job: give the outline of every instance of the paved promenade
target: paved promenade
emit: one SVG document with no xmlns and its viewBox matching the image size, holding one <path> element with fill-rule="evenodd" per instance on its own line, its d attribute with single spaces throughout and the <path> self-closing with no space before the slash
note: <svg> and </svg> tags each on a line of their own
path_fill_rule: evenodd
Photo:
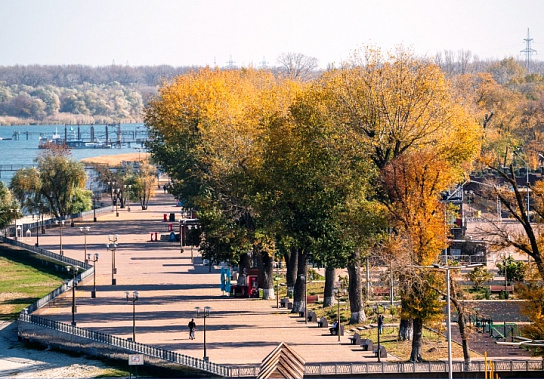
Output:
<svg viewBox="0 0 544 379">
<path fill-rule="evenodd" d="M 77 311 L 76 318 L 77 326 L 110 334 L 124 338 L 132 337 L 132 302 L 127 302 L 125 292 L 139 291 L 139 298 L 136 304 L 136 341 L 199 358 L 203 357 L 203 320 L 196 318 L 195 307 L 211 306 L 211 315 L 206 320 L 207 354 L 212 362 L 222 364 L 259 364 L 282 341 L 291 346 L 309 363 L 321 363 L 377 361 L 371 352 L 363 352 L 359 346 L 350 345 L 347 335 L 340 342 L 325 329 L 317 327 L 316 323 L 305 324 L 303 319 L 276 307 L 276 300 L 244 299 L 224 297 L 220 289 L 220 274 L 216 267 L 210 273 L 194 249 L 195 262 L 191 263 L 191 249 L 187 246 L 181 252 L 179 243 L 150 241 L 150 233 L 168 234 L 168 222 L 163 222 L 163 214 L 176 213 L 176 221 L 181 216 L 172 196 L 159 191 L 147 210 L 142 212 L 140 205 L 131 204 L 131 212 L 119 208 L 119 218 L 114 212 L 98 216 L 98 222 L 93 222 L 92 218 L 76 222 L 76 227 L 65 226 L 61 232 L 64 255 L 80 260 L 84 258 L 84 236 L 78 227 L 90 226 L 87 236 L 87 253 L 100 253 L 96 268 L 97 298 L 90 298 L 93 282 L 92 276 L 78 286 L 76 293 Z M 36 313 L 67 323 L 71 322 L 71 291 L 55 305 L 41 309 Z M 40 246 L 54 252 L 59 252 L 60 229 L 56 227 L 39 236 Z M 117 285 L 112 287 L 112 253 L 105 249 L 109 234 L 118 234 L 118 248 L 116 253 Z M 196 339 L 190 341 L 187 325 L 192 317 L 197 324 Z M 23 242 L 35 243 L 34 237 Z"/>
</svg>

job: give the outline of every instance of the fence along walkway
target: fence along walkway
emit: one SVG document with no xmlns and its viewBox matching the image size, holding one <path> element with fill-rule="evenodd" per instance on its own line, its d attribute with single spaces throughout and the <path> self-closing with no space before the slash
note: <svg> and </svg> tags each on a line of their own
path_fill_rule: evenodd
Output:
<svg viewBox="0 0 544 379">
<path fill-rule="evenodd" d="M 231 368 L 205 361 L 204 360 L 188 356 L 167 350 L 147 345 L 117 337 L 111 335 L 73 326 L 63 323 L 38 316 L 31 315 L 24 311 L 19 314 L 19 322 L 25 322 L 51 329 L 78 337 L 88 339 L 122 349 L 125 349 L 137 353 L 175 363 L 195 369 L 205 371 L 212 374 L 225 377 L 231 377 Z"/>
<path fill-rule="evenodd" d="M 152 357 L 165 360 L 195 369 L 200 370 L 216 375 L 226 377 L 231 377 L 234 371 L 234 377 L 240 376 L 239 374 L 245 371 L 243 368 L 235 369 L 206 361 L 167 350 L 131 341 L 103 333 L 97 332 L 48 319 L 43 317 L 31 315 L 31 313 L 47 304 L 71 288 L 73 284 L 73 279 L 71 279 L 45 296 L 21 311 L 19 315 L 19 322 L 24 322 L 29 323 L 75 336 L 88 339 L 120 348 L 143 354 Z M 31 252 L 56 260 L 60 263 L 82 267 L 86 270 L 78 275 L 75 280 L 79 282 L 93 274 L 95 268 L 87 263 L 75 260 L 49 251 L 35 246 L 29 245 L 3 237 L 0 237 L 2 241 L 8 244 L 19 247 Z M 249 372 L 255 372 L 254 368 L 246 371 Z"/>
<path fill-rule="evenodd" d="M 72 281 L 70 280 L 22 311 L 19 316 L 19 322 L 29 323 L 79 337 L 88 339 L 149 356 L 210 373 L 218 376 L 229 377 L 257 377 L 260 367 L 252 365 L 233 367 L 216 364 L 182 354 L 124 339 L 107 334 L 80 328 L 42 317 L 30 315 L 35 310 L 45 305 L 71 288 Z M 447 362 L 437 361 L 421 363 L 405 362 L 397 362 L 334 364 L 305 364 L 305 376 L 357 375 L 374 374 L 407 374 L 448 372 Z M 4 242 L 53 259 L 69 265 L 76 265 L 87 269 L 77 277 L 75 281 L 80 281 L 92 274 L 94 269 L 91 265 L 56 254 L 49 251 L 6 238 L 0 237 Z M 536 371 L 544 371 L 543 360 L 494 360 L 494 367 L 496 372 L 509 371 L 513 372 Z M 483 372 L 485 368 L 482 361 L 471 362 L 470 370 L 465 370 L 464 362 L 453 362 L 453 372 Z"/>
</svg>

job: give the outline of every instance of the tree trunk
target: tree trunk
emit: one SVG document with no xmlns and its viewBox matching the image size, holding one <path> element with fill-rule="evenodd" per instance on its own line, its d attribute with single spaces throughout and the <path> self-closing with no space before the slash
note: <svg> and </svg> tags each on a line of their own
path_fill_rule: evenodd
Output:
<svg viewBox="0 0 544 379">
<path fill-rule="evenodd" d="M 243 273 L 245 268 L 246 272 L 250 267 L 250 255 L 246 253 L 244 253 L 240 255 L 239 264 L 239 274 Z"/>
<path fill-rule="evenodd" d="M 367 319 L 363 304 L 362 293 L 362 287 L 360 261 L 359 257 L 360 253 L 356 251 L 355 255 L 355 259 L 352 260 L 353 263 L 348 267 L 349 283 L 349 299 L 351 314 L 350 320 L 350 324 L 356 324 L 364 322 Z"/>
<path fill-rule="evenodd" d="M 468 338 L 465 321 L 465 317 L 464 306 L 458 300 L 456 296 L 457 290 L 453 280 L 451 282 L 451 289 L 453 294 L 450 298 L 456 309 L 458 314 L 458 319 L 457 321 L 462 342 L 463 356 L 464 357 L 465 371 L 470 371 L 470 366 L 471 360 L 468 343 Z"/>
<path fill-rule="evenodd" d="M 323 306 L 324 308 L 333 305 L 334 301 L 334 296 L 333 292 L 334 284 L 336 277 L 336 272 L 335 268 L 327 267 L 325 271 L 325 282 L 324 293 Z"/>
<path fill-rule="evenodd" d="M 412 349 L 410 359 L 411 362 L 421 362 L 423 361 L 421 356 L 422 338 L 423 322 L 421 318 L 417 318 L 413 320 L 413 330 Z"/>
<path fill-rule="evenodd" d="M 286 284 L 287 288 L 293 288 L 297 279 L 298 263 L 298 250 L 292 247 L 289 254 L 285 257 L 286 265 Z"/>
<path fill-rule="evenodd" d="M 294 293 L 293 306 L 292 313 L 296 313 L 304 311 L 305 299 L 305 288 L 307 277 L 307 263 L 306 265 L 307 256 L 305 252 L 299 250 L 298 265 L 297 276 L 294 288 Z M 304 280 L 302 280 L 301 276 L 304 276 Z"/>
<path fill-rule="evenodd" d="M 412 321 L 411 319 L 407 319 L 401 318 L 400 322 L 399 327 L 398 339 L 402 341 L 406 340 L 410 340 L 412 337 Z"/>
<path fill-rule="evenodd" d="M 256 252 L 257 256 L 257 262 L 260 274 L 261 274 L 263 290 L 263 299 L 267 300 L 270 299 L 275 299 L 274 288 L 273 274 L 274 260 L 268 254 L 261 251 Z"/>
</svg>

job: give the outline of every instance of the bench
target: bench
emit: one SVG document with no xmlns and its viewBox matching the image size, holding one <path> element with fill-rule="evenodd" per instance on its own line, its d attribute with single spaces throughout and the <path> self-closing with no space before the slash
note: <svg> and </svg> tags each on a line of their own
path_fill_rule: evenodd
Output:
<svg viewBox="0 0 544 379">
<path fill-rule="evenodd" d="M 372 340 L 368 339 L 361 339 L 360 345 L 363 349 L 365 351 L 372 351 L 374 347 L 373 348 L 373 344 Z"/>
<path fill-rule="evenodd" d="M 491 294 L 492 293 L 498 293 L 502 292 L 506 290 L 507 292 L 512 293 L 514 292 L 514 286 L 512 285 L 505 286 L 503 285 L 491 285 L 489 286 Z"/>
<path fill-rule="evenodd" d="M 372 288 L 371 291 L 374 296 L 389 296 L 390 294 L 390 288 L 386 287 L 374 287 L 376 288 Z"/>
<path fill-rule="evenodd" d="M 319 301 L 319 296 L 317 295 L 308 295 L 307 298 L 307 303 L 315 303 Z"/>
<path fill-rule="evenodd" d="M 327 328 L 328 326 L 328 322 L 326 318 L 324 317 L 322 317 L 318 322 L 317 320 L 318 326 L 318 327 L 322 327 Z"/>
<path fill-rule="evenodd" d="M 385 346 L 381 345 L 379 351 L 380 352 L 379 357 L 382 358 L 387 358 L 387 352 Z M 378 357 L 378 348 L 376 347 L 372 350 L 375 356 Z"/>
<path fill-rule="evenodd" d="M 291 302 L 289 298 L 285 297 L 287 298 L 282 298 L 280 302 L 280 307 L 283 308 L 292 309 L 292 307 L 293 303 Z"/>
<path fill-rule="evenodd" d="M 349 339 L 352 345 L 359 345 L 361 342 L 361 336 L 357 333 L 356 333 L 351 337 L 349 337 Z"/>
<path fill-rule="evenodd" d="M 337 329 L 337 328 L 332 327 L 328 329 L 331 335 L 337 335 L 338 330 Z M 344 335 L 344 327 L 341 323 L 339 326 L 340 337 Z"/>
<path fill-rule="evenodd" d="M 311 322 L 317 322 L 318 320 L 317 321 L 317 316 L 314 311 L 310 311 L 307 316 L 308 317 L 308 321 Z"/>
<path fill-rule="evenodd" d="M 240 297 L 249 297 L 248 286 L 231 285 L 231 290 L 230 292 L 232 297 L 237 297 L 238 294 L 239 296 Z"/>
</svg>

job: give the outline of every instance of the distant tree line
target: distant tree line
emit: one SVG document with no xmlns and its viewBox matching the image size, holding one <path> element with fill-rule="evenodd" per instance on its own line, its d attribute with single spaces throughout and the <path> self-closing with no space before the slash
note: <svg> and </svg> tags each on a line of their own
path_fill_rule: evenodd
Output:
<svg viewBox="0 0 544 379">
<path fill-rule="evenodd" d="M 152 66 L 135 67 L 114 65 L 101 67 L 94 67 L 81 65 L 45 66 L 41 65 L 21 66 L 0 66 L 0 124 L 43 123 L 81 123 L 136 122 L 141 121 L 142 110 L 147 100 L 154 95 L 159 84 L 164 81 L 188 71 L 192 67 Z"/>
<path fill-rule="evenodd" d="M 193 66 L 174 67 L 169 65 L 147 66 L 132 66 L 114 65 L 95 67 L 83 65 L 17 65 L 13 66 L 0 66 L 0 125 L 34 123 L 84 123 L 137 122 L 141 121 L 144 107 L 157 92 L 157 88 L 166 81 L 197 69 Z M 491 73 L 495 81 L 500 84 L 507 84 L 514 77 L 520 76 L 520 70 L 524 63 L 511 58 L 500 61 L 480 60 L 469 51 L 463 50 L 455 52 L 446 50 L 436 54 L 432 60 L 448 75 L 452 76 L 485 72 Z M 300 80 L 310 80 L 320 75 L 317 59 L 298 53 L 283 53 L 278 57 L 276 66 L 265 68 L 275 75 L 281 75 Z M 543 62 L 533 62 L 528 72 L 541 75 L 544 71 Z M 327 70 L 334 69 L 332 64 Z"/>
</svg>

